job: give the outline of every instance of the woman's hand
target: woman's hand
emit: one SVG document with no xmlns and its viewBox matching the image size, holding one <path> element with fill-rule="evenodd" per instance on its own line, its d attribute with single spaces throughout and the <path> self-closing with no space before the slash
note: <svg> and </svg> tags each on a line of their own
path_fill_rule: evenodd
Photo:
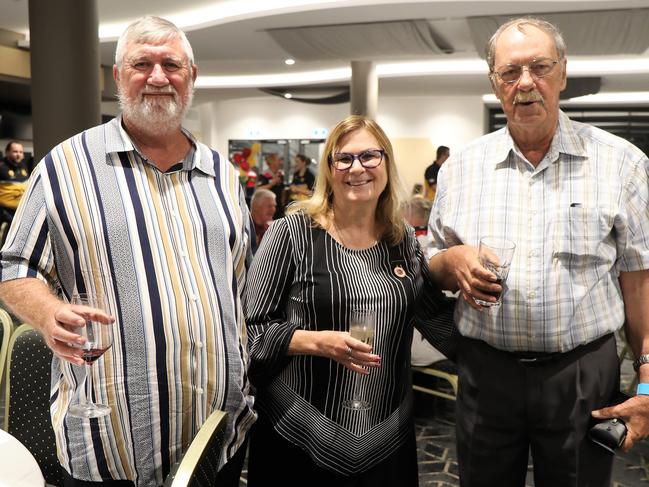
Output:
<svg viewBox="0 0 649 487">
<path fill-rule="evenodd" d="M 368 367 L 377 368 L 381 366 L 381 356 L 372 353 L 372 346 L 354 338 L 347 332 L 327 331 L 314 331 L 296 330 L 288 350 L 289 355 L 308 354 L 330 358 L 351 370 L 365 375 L 369 374 Z"/>
</svg>

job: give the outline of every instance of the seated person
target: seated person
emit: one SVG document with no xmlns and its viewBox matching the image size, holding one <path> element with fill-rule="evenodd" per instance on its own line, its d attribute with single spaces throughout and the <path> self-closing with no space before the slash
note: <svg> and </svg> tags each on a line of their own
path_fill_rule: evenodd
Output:
<svg viewBox="0 0 649 487">
<path fill-rule="evenodd" d="M 404 208 L 404 218 L 415 230 L 415 234 L 422 250 L 426 258 L 430 258 L 430 240 L 427 234 L 427 224 L 431 207 L 431 203 L 421 195 L 413 195 Z M 429 366 L 434 363 L 446 360 L 446 357 L 421 336 L 418 330 L 414 328 L 411 350 L 411 365 L 415 366 L 424 367 Z"/>
<path fill-rule="evenodd" d="M 275 193 L 267 189 L 257 189 L 253 195 L 251 201 L 251 217 L 254 223 L 256 236 L 256 242 L 253 242 L 252 249 L 255 253 L 270 223 L 273 219 L 277 206 Z"/>
<path fill-rule="evenodd" d="M 266 170 L 257 176 L 257 190 L 262 189 L 269 190 L 275 194 L 276 198 L 276 207 L 274 219 L 281 218 L 284 214 L 284 206 L 288 202 L 284 200 L 284 182 L 283 159 L 276 153 L 271 153 L 265 156 Z"/>
</svg>

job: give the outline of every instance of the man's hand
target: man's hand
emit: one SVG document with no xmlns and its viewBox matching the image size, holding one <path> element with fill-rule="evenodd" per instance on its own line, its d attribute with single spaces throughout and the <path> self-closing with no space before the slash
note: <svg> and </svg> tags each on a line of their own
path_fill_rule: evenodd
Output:
<svg viewBox="0 0 649 487">
<path fill-rule="evenodd" d="M 628 452 L 633 446 L 637 442 L 649 436 L 649 395 L 638 395 L 629 399 L 621 404 L 596 410 L 592 412 L 592 416 L 597 419 L 619 418 L 625 422 L 627 429 L 627 435 L 622 447 L 623 452 Z"/>
<path fill-rule="evenodd" d="M 82 358 L 83 351 L 81 347 L 87 339 L 76 333 L 76 329 L 85 325 L 87 321 L 95 321 L 110 325 L 115 321 L 113 317 L 98 309 L 80 305 L 74 305 L 61 302 L 59 306 L 55 308 L 51 316 L 45 322 L 41 331 L 49 348 L 60 358 L 74 364 L 81 365 L 85 363 Z"/>
<path fill-rule="evenodd" d="M 449 248 L 445 253 L 446 267 L 453 275 L 457 281 L 458 287 L 467 303 L 475 309 L 480 310 L 485 308 L 476 303 L 475 299 L 492 302 L 498 300 L 491 293 L 497 293 L 502 291 L 502 286 L 496 283 L 496 275 L 484 268 L 479 261 L 478 256 L 478 248 L 466 245 L 459 245 Z"/>
</svg>

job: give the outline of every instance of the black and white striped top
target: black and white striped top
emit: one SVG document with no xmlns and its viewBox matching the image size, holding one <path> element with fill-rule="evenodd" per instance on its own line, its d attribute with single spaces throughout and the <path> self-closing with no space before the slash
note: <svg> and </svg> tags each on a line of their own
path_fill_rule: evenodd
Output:
<svg viewBox="0 0 649 487">
<path fill-rule="evenodd" d="M 410 367 L 410 349 L 413 319 L 417 308 L 417 325 L 425 336 L 435 342 L 439 336 L 438 330 L 449 325 L 452 310 L 422 268 L 423 259 L 411 228 L 401 245 L 391 248 L 385 241 L 363 250 L 347 249 L 302 214 L 288 216 L 273 223 L 263 239 L 248 276 L 244 305 L 249 333 L 251 382 L 258 388 L 257 406 L 269 419 L 279 434 L 308 452 L 315 464 L 345 476 L 363 472 L 386 458 L 403 444 L 412 426 Z M 298 329 L 347 331 L 350 312 L 353 308 L 374 309 L 377 317 L 373 352 L 382 356 L 382 366 L 363 377 L 365 398 L 373 405 L 368 411 L 352 411 L 342 408 L 341 402 L 352 397 L 355 374 L 331 359 L 308 355 L 290 356 L 286 353 L 294 331 Z M 399 278 L 393 270 L 399 264 L 407 273 Z"/>
</svg>

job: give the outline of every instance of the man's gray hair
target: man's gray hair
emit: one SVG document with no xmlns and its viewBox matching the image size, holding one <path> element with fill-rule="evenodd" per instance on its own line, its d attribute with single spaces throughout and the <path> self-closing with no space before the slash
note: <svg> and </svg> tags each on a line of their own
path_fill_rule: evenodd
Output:
<svg viewBox="0 0 649 487">
<path fill-rule="evenodd" d="M 495 51 L 497 40 L 502 33 L 511 26 L 516 25 L 519 31 L 524 32 L 524 26 L 532 26 L 546 33 L 553 39 L 558 56 L 558 60 L 564 59 L 566 54 L 566 45 L 562 35 L 556 26 L 544 20 L 531 17 L 523 17 L 521 18 L 513 19 L 500 26 L 490 39 L 487 44 L 485 51 L 490 73 L 493 73 L 495 66 Z"/>
<path fill-rule="evenodd" d="M 125 52 L 126 46 L 130 43 L 142 44 L 145 43 L 158 44 L 168 40 L 179 39 L 183 47 L 190 66 L 194 65 L 194 57 L 192 48 L 184 32 L 171 22 L 165 19 L 154 16 L 145 16 L 133 22 L 127 27 L 118 40 L 115 53 L 115 64 L 121 68 Z"/>
<path fill-rule="evenodd" d="M 255 191 L 252 197 L 250 205 L 252 210 L 253 206 L 261 202 L 266 199 L 271 199 L 271 198 L 276 200 L 276 194 L 269 190 L 270 189 L 260 188 Z"/>
</svg>

